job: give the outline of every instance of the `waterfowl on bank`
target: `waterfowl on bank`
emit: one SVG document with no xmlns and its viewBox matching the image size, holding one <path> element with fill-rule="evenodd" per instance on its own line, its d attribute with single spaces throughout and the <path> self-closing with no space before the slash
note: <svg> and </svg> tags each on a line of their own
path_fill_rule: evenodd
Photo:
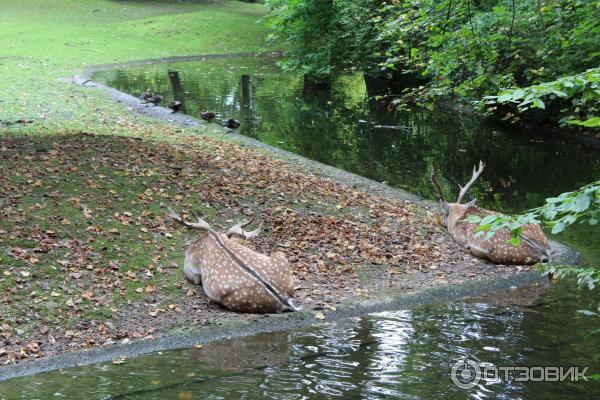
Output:
<svg viewBox="0 0 600 400">
<path fill-rule="evenodd" d="M 230 118 L 225 122 L 224 126 L 228 128 L 230 131 L 234 131 L 236 129 L 240 126 L 240 122 L 239 121 L 232 118 Z"/>
<path fill-rule="evenodd" d="M 156 105 L 162 101 L 163 99 L 164 98 L 160 95 L 153 95 L 147 99 L 147 102 L 151 103 L 155 105 Z"/>
<path fill-rule="evenodd" d="M 154 96 L 152 89 L 148 89 L 141 94 L 141 99 L 143 100 L 147 100 L 153 96 Z"/>
<path fill-rule="evenodd" d="M 175 113 L 181 110 L 182 106 L 182 102 L 177 100 L 174 100 L 169 104 L 169 108 Z"/>
<path fill-rule="evenodd" d="M 202 119 L 207 120 L 205 121 L 210 121 L 214 119 L 216 115 L 216 113 L 211 111 L 204 111 L 200 113 Z"/>
</svg>

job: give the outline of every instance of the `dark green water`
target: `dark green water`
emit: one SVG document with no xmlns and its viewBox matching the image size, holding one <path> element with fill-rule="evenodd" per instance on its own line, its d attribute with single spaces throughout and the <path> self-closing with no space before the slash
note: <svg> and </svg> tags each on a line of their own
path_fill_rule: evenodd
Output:
<svg viewBox="0 0 600 400">
<path fill-rule="evenodd" d="M 600 395 L 600 382 L 550 382 L 482 381 L 474 389 L 462 390 L 453 385 L 450 375 L 452 365 L 459 359 L 467 358 L 494 366 L 589 366 L 588 376 L 600 373 L 600 334 L 586 338 L 587 333 L 599 327 L 600 319 L 575 313 L 578 308 L 592 309 L 598 307 L 599 296 L 576 290 L 566 282 L 546 289 L 536 287 L 506 292 L 459 303 L 423 307 L 412 310 L 380 313 L 291 332 L 265 334 L 254 337 L 205 344 L 204 348 L 173 351 L 137 358 L 120 365 L 108 363 L 0 382 L 0 400 L 25 399 L 263 399 L 303 399 L 328 398 L 351 399 L 533 399 L 537 400 L 598 399 Z"/>
<path fill-rule="evenodd" d="M 473 165 L 481 159 L 487 163 L 486 171 L 472 191 L 481 205 L 503 212 L 517 212 L 543 204 L 545 198 L 574 189 L 600 178 L 600 151 L 577 143 L 516 130 L 509 131 L 483 124 L 479 119 L 451 112 L 420 110 L 407 112 L 389 111 L 387 106 L 377 101 L 368 101 L 365 83 L 361 75 L 343 76 L 334 81 L 330 91 L 305 90 L 302 77 L 291 73 L 284 73 L 277 68 L 273 59 L 252 57 L 219 59 L 179 63 L 146 65 L 98 72 L 92 78 L 137 96 L 149 88 L 165 97 L 164 106 L 175 98 L 184 102 L 184 113 L 198 117 L 200 110 L 212 110 L 219 114 L 218 122 L 231 117 L 241 120 L 240 133 L 305 156 L 411 192 L 427 198 L 436 198 L 429 176 L 431 165 L 435 162 L 450 198 L 457 198 L 458 184 L 467 182 Z M 600 259 L 600 230 L 596 227 L 580 226 L 558 238 L 582 252 L 586 263 L 598 263 Z M 178 79 L 169 78 L 168 70 L 178 71 Z"/>
</svg>

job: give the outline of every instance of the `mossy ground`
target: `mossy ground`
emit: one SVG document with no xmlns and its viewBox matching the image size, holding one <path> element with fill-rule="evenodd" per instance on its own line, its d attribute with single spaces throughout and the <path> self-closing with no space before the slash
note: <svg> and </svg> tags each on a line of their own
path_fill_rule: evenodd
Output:
<svg viewBox="0 0 600 400">
<path fill-rule="evenodd" d="M 149 2 L 64 0 L 60 2 L 7 0 L 0 5 L 0 163 L 2 197 L 0 205 L 0 364 L 77 348 L 84 348 L 214 323 L 231 316 L 215 305 L 206 304 L 200 289 L 184 283 L 181 268 L 187 234 L 165 220 L 166 206 L 202 211 L 220 229 L 245 214 L 254 213 L 263 221 L 267 232 L 250 246 L 265 253 L 283 250 L 294 267 L 300 301 L 310 308 L 324 309 L 351 295 L 369 296 L 358 269 L 378 264 L 375 289 L 459 282 L 482 271 L 482 263 L 466 256 L 417 206 L 375 196 L 305 174 L 269 156 L 222 139 L 222 132 L 209 127 L 186 128 L 163 120 L 139 115 L 110 99 L 104 91 L 64 82 L 58 78 L 73 76 L 88 65 L 191 54 L 228 53 L 263 50 L 266 28 L 258 21 L 267 10 L 263 5 L 229 1 L 196 3 L 159 1 Z M 410 284 L 402 280 L 413 272 L 422 274 Z M 500 266 L 484 273 L 506 273 Z"/>
</svg>

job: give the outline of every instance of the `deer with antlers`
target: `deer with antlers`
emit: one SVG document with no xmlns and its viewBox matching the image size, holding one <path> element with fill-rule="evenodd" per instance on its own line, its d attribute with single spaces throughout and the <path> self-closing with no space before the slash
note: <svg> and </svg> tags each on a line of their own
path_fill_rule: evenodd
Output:
<svg viewBox="0 0 600 400">
<path fill-rule="evenodd" d="M 482 218 L 488 215 L 497 215 L 498 213 L 476 206 L 475 199 L 463 204 L 462 202 L 471 187 L 483 172 L 485 165 L 481 160 L 478 168 L 474 167 L 471 179 L 464 187 L 460 187 L 460 192 L 456 203 L 448 203 L 437 180 L 435 168 L 432 168 L 432 181 L 438 192 L 443 212 L 444 224 L 455 241 L 469 249 L 474 256 L 485 259 L 497 264 L 508 264 L 529 265 L 541 262 L 549 262 L 548 247 L 548 241 L 544 233 L 538 224 L 523 224 L 520 238 L 520 244 L 516 246 L 510 243 L 510 232 L 506 227 L 495 232 L 494 236 L 486 240 L 483 234 L 477 235 L 477 224 L 467 222 L 467 218 L 472 214 Z"/>
<path fill-rule="evenodd" d="M 271 313 L 292 310 L 297 310 L 292 300 L 294 289 L 291 268 L 284 254 L 280 252 L 267 256 L 256 252 L 230 239 L 234 234 L 247 239 L 255 237 L 259 234 L 261 227 L 248 233 L 243 228 L 250 224 L 252 220 L 240 222 L 232 227 L 224 234 L 216 232 L 209 224 L 193 212 L 196 222 L 186 221 L 182 216 L 169 209 L 169 214 L 172 219 L 187 227 L 200 229 L 204 231 L 189 247 L 186 253 L 184 264 L 184 273 L 187 279 L 195 284 L 201 284 L 205 293 L 209 299 L 232 311 L 254 313 Z"/>
</svg>

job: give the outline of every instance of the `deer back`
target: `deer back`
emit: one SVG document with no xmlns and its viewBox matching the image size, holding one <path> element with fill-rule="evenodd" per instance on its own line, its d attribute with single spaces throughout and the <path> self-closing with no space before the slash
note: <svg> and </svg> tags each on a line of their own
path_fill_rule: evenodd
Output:
<svg viewBox="0 0 600 400">
<path fill-rule="evenodd" d="M 290 300 L 293 295 L 293 283 L 291 269 L 289 264 L 283 253 L 275 253 L 270 257 L 256 252 L 241 244 L 229 239 L 226 235 L 214 233 L 205 233 L 194 243 L 189 247 L 186 259 L 195 264 L 200 275 L 203 288 L 207 296 L 214 301 L 233 311 L 259 313 L 267 313 L 283 311 L 288 308 L 294 308 Z"/>
<path fill-rule="evenodd" d="M 522 226 L 521 243 L 517 246 L 510 243 L 511 235 L 507 228 L 500 229 L 487 241 L 484 234 L 477 235 L 478 224 L 469 223 L 465 220 L 472 214 L 483 218 L 489 215 L 497 215 L 498 213 L 470 204 L 459 204 L 453 203 L 449 204 L 450 210 L 448 216 L 448 229 L 453 238 L 459 243 L 469 249 L 471 253 L 477 257 L 485 259 L 498 264 L 509 264 L 528 265 L 548 261 L 548 240 L 538 224 L 527 224 Z"/>
</svg>

